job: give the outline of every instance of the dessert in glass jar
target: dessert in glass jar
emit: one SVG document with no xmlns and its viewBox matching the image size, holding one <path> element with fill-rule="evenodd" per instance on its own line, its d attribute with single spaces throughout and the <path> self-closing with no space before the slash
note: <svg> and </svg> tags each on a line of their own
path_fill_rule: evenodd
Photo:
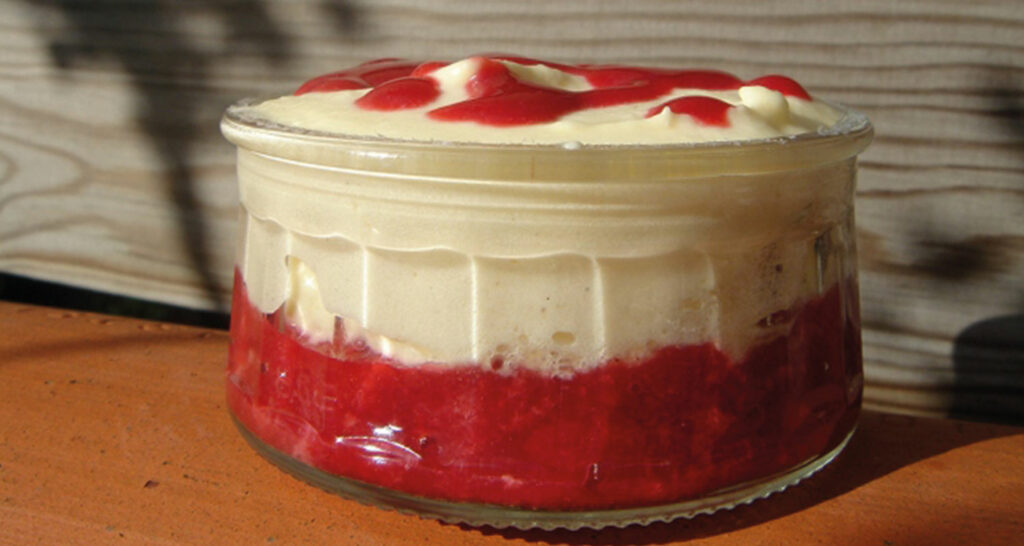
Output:
<svg viewBox="0 0 1024 546">
<path fill-rule="evenodd" d="M 861 402 L 862 376 L 853 208 L 856 156 L 870 141 L 872 127 L 862 115 L 815 99 L 790 78 L 772 75 L 745 81 L 723 72 L 554 63 L 511 56 L 478 56 L 451 63 L 380 60 L 309 81 L 292 96 L 236 104 L 228 110 L 221 129 L 238 148 L 241 218 L 227 377 L 228 406 L 244 436 L 269 460 L 312 483 L 365 502 L 450 521 L 527 528 L 576 528 L 664 521 L 736 505 L 780 490 L 813 473 L 838 454 L 854 430 Z"/>
</svg>

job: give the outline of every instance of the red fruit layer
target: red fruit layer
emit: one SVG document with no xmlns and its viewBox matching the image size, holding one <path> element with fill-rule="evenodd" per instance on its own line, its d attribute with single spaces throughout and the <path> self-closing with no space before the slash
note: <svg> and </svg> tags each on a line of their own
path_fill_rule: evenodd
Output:
<svg viewBox="0 0 1024 546">
<path fill-rule="evenodd" d="M 308 344 L 297 329 L 282 324 L 277 314 L 264 315 L 249 303 L 242 278 L 236 273 L 227 387 L 230 410 L 248 430 L 271 446 L 307 464 L 330 473 L 426 497 L 551 510 L 602 509 L 655 505 L 701 497 L 716 490 L 775 474 L 831 450 L 852 430 L 860 407 L 861 371 L 860 342 L 854 283 L 838 285 L 820 297 L 788 311 L 793 320 L 789 333 L 752 348 L 742 360 L 734 362 L 710 344 L 663 347 L 641 362 L 611 361 L 565 380 L 521 368 L 494 371 L 480 366 L 424 365 L 406 368 L 359 345 Z"/>
</svg>

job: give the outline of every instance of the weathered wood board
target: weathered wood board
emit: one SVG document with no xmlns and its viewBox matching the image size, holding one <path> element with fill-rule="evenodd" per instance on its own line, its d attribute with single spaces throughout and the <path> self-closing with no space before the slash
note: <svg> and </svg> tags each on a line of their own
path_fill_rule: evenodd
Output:
<svg viewBox="0 0 1024 546">
<path fill-rule="evenodd" d="M 210 2 L 7 0 L 0 9 L 0 271 L 194 307 L 215 308 L 229 297 L 236 210 L 232 148 L 220 138 L 216 125 L 223 108 L 238 97 L 286 92 L 306 77 L 377 57 L 452 58 L 479 51 L 509 51 L 552 59 L 721 68 L 747 77 L 772 72 L 791 74 L 815 93 L 866 111 L 876 125 L 877 139 L 861 161 L 858 216 L 869 406 L 919 413 L 972 412 L 1024 415 L 1024 220 L 1024 11 L 1019 1 L 775 1 L 771 2 L 613 1 L 416 1 L 306 2 L 275 0 L 221 0 Z"/>
</svg>

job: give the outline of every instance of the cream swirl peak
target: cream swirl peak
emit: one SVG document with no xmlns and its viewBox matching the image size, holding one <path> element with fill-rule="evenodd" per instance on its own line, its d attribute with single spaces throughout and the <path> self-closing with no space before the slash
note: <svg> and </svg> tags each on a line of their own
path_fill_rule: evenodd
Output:
<svg viewBox="0 0 1024 546">
<path fill-rule="evenodd" d="M 249 115 L 275 124 L 328 133 L 407 140 L 515 144 L 553 144 L 576 143 L 596 145 L 686 143 L 767 139 L 817 131 L 831 126 L 842 116 L 840 111 L 811 97 L 798 83 L 784 76 L 770 75 L 744 81 L 728 73 L 715 71 L 562 64 L 510 56 L 477 56 L 451 63 L 382 59 L 315 78 L 302 85 L 294 95 L 270 100 L 249 107 Z"/>
</svg>

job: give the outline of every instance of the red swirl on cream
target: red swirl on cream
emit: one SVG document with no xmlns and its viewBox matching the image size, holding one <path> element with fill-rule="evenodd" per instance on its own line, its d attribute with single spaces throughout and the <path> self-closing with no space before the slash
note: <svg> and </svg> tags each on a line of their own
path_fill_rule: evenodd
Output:
<svg viewBox="0 0 1024 546">
<path fill-rule="evenodd" d="M 669 95 L 674 89 L 694 89 L 710 91 L 736 90 L 746 86 L 760 86 L 794 98 L 810 100 L 810 95 L 795 81 L 785 76 L 769 75 L 746 81 L 724 72 L 704 70 L 679 70 L 601 65 L 570 65 L 512 56 L 477 57 L 480 62 L 466 84 L 467 99 L 432 109 L 427 113 L 429 118 L 440 121 L 469 121 L 492 126 L 513 126 L 549 123 L 579 111 L 650 101 Z M 428 106 L 442 94 L 432 72 L 449 65 L 441 62 L 416 63 L 395 59 L 382 59 L 364 63 L 356 67 L 314 78 L 301 86 L 294 95 L 317 92 L 358 89 L 371 89 L 355 102 L 358 107 L 369 110 L 390 111 Z M 734 105 L 714 97 L 684 97 L 667 101 L 650 109 L 647 118 L 656 115 L 666 108 L 677 114 L 686 114 L 703 125 L 729 127 L 728 112 Z M 522 80 L 500 60 L 527 66 L 541 65 L 584 78 L 593 88 L 579 91 L 544 86 Z"/>
</svg>

